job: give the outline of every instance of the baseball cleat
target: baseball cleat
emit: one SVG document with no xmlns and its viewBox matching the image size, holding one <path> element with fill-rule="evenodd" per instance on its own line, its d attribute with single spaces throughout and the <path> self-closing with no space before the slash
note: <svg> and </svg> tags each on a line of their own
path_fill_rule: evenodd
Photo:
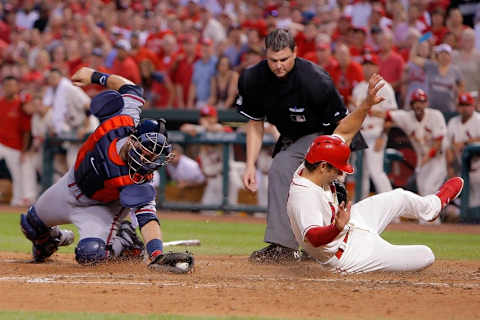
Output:
<svg viewBox="0 0 480 320">
<path fill-rule="evenodd" d="M 442 210 L 448 204 L 459 196 L 463 188 L 464 182 L 465 181 L 461 178 L 459 177 L 455 177 L 448 180 L 441 186 L 439 190 L 436 194 L 440 199 L 441 200 L 441 204 Z"/>
<path fill-rule="evenodd" d="M 67 246 L 73 243 L 74 239 L 74 233 L 69 230 L 60 229 L 56 226 L 51 228 L 49 232 L 44 238 L 34 241 L 32 248 L 32 253 L 34 261 L 38 263 L 44 262 L 48 258 L 57 251 L 59 246 Z"/>
<path fill-rule="evenodd" d="M 255 251 L 250 255 L 249 260 L 251 263 L 264 264 L 277 264 L 297 262 L 300 261 L 301 256 L 299 250 L 289 248 L 279 245 L 275 244 L 271 244 L 266 247 L 259 250 Z"/>
<path fill-rule="evenodd" d="M 72 231 L 63 229 L 58 230 L 60 231 L 58 246 L 67 246 L 73 243 L 74 239 L 74 234 Z"/>
</svg>

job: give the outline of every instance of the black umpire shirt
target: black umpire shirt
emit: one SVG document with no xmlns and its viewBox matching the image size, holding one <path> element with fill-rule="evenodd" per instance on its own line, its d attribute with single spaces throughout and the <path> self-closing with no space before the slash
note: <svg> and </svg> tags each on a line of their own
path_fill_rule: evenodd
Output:
<svg viewBox="0 0 480 320">
<path fill-rule="evenodd" d="M 347 115 L 347 110 L 329 75 L 320 67 L 302 58 L 296 58 L 294 68 L 283 78 L 279 78 L 269 69 L 266 59 L 243 71 L 239 78 L 238 87 L 239 95 L 236 101 L 236 105 L 240 113 L 252 120 L 265 120 L 276 126 L 282 136 L 278 144 L 283 144 L 287 141 L 293 142 L 306 135 L 314 133 L 323 134 L 332 134 L 338 122 Z M 351 146 L 353 150 L 364 149 L 366 145 L 361 135 L 357 134 Z"/>
</svg>

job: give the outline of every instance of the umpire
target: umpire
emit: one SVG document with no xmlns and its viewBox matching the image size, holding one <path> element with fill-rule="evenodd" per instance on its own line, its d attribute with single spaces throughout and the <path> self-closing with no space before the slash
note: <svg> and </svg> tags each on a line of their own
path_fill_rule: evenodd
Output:
<svg viewBox="0 0 480 320">
<path fill-rule="evenodd" d="M 267 226 L 264 239 L 270 245 L 251 254 L 249 261 L 259 263 L 278 263 L 298 260 L 298 244 L 292 231 L 286 210 L 286 206 L 290 184 L 294 173 L 301 163 L 313 139 L 321 134 L 331 134 L 340 120 L 347 115 L 347 110 L 329 75 L 320 67 L 306 60 L 296 57 L 297 48 L 291 33 L 284 29 L 275 29 L 265 38 L 266 59 L 246 70 L 241 74 L 238 84 L 239 95 L 236 101 L 236 106 L 241 114 L 249 118 L 246 128 L 247 140 L 247 161 L 243 181 L 246 188 L 254 193 L 257 189 L 255 176 L 256 170 L 255 164 L 261 149 L 264 131 L 264 121 L 268 121 L 277 127 L 280 133 L 273 155 L 273 160 L 269 174 Z M 365 148 L 366 144 L 361 136 L 357 134 L 351 146 L 353 150 Z"/>
</svg>

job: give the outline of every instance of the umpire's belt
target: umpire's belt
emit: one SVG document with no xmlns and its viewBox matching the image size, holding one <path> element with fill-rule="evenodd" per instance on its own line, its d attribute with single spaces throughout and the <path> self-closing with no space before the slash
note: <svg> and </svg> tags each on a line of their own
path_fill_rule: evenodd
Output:
<svg viewBox="0 0 480 320">
<path fill-rule="evenodd" d="M 350 229 L 349 229 L 346 234 L 337 251 L 335 254 L 335 256 L 339 259 L 341 258 L 343 254 L 346 249 L 346 244 L 348 240 Z"/>
</svg>

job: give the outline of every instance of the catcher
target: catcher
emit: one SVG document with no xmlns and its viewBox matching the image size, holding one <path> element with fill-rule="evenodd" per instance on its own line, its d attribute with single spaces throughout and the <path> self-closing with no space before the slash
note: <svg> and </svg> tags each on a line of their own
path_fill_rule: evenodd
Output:
<svg viewBox="0 0 480 320">
<path fill-rule="evenodd" d="M 164 121 L 148 120 L 140 121 L 141 108 L 145 102 L 142 97 L 143 89 L 123 77 L 101 73 L 89 68 L 83 67 L 72 76 L 72 81 L 75 85 L 83 86 L 95 83 L 110 89 L 99 94 L 92 99 L 89 111 L 101 121 L 100 125 L 83 144 L 78 153 L 75 164 L 60 180 L 43 193 L 36 203 L 28 209 L 27 213 L 21 215 L 21 228 L 26 237 L 33 242 L 32 254 L 35 262 L 43 262 L 61 246 L 70 245 L 74 239 L 73 231 L 59 229 L 58 225 L 72 223 L 78 228 L 80 239 L 75 250 L 75 259 L 79 264 L 90 265 L 121 257 L 134 258 L 143 256 L 144 246 L 129 221 L 123 221 L 130 211 L 138 224 L 145 243 L 146 251 L 150 260 L 149 268 L 157 270 L 179 273 L 187 273 L 193 269 L 193 256 L 189 253 L 164 253 L 160 225 L 156 213 L 155 198 L 156 192 L 151 182 L 154 171 L 168 163 L 172 158 L 171 147 L 167 140 L 167 134 Z"/>
</svg>

